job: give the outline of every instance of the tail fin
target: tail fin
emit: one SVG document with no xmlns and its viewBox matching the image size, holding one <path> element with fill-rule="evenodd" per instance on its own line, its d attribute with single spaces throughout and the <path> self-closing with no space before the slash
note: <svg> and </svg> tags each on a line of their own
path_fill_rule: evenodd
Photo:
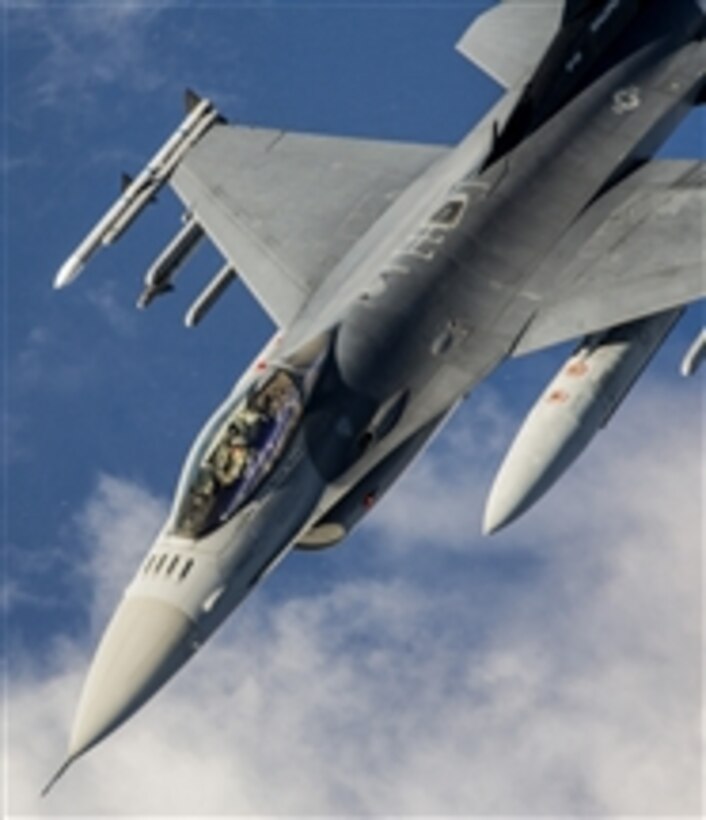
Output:
<svg viewBox="0 0 706 820">
<path fill-rule="evenodd" d="M 456 49 L 470 61 L 477 65 L 505 88 L 515 88 L 524 84 L 538 65 L 568 15 L 578 13 L 578 7 L 586 5 L 587 0 L 569 0 L 565 8 L 564 0 L 543 0 L 539 3 L 532 3 L 527 0 L 505 0 L 476 19 L 457 44 Z"/>
<path fill-rule="evenodd" d="M 590 12 L 598 11 L 601 6 L 605 5 L 605 0 L 564 0 L 564 6 L 563 25 L 568 24 Z"/>
</svg>

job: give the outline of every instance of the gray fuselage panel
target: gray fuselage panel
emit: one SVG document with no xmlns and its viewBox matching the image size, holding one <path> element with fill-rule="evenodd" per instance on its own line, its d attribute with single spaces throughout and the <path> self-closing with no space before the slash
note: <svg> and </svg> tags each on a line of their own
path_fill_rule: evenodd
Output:
<svg viewBox="0 0 706 820">
<path fill-rule="evenodd" d="M 614 66 L 515 149 L 478 176 L 475 169 L 449 189 L 405 244 L 391 255 L 386 265 L 369 277 L 365 288 L 341 314 L 337 350 L 342 377 L 350 387 L 381 402 L 402 388 L 426 399 L 425 417 L 436 415 L 481 379 L 509 353 L 541 303 L 551 295 L 563 271 L 545 265 L 555 246 L 590 204 L 615 179 L 645 160 L 691 107 L 702 86 L 706 60 L 706 47 L 702 41 L 685 42 L 693 31 L 666 32 Z M 447 210 L 462 202 L 458 219 Z"/>
</svg>

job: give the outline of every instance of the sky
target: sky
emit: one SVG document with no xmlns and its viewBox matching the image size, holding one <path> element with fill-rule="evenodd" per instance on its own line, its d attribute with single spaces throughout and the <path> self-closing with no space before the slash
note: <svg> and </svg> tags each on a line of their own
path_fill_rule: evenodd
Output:
<svg viewBox="0 0 706 820">
<path fill-rule="evenodd" d="M 681 358 L 704 318 L 692 307 L 613 421 L 556 489 L 515 526 L 489 540 L 479 536 L 484 498 L 516 428 L 570 349 L 551 350 L 504 366 L 471 396 L 422 460 L 344 546 L 321 555 L 292 555 L 229 621 L 200 655 L 142 713 L 77 765 L 46 801 L 37 794 L 62 759 L 73 713 L 93 649 L 121 593 L 166 515 L 181 462 L 195 433 L 273 330 L 248 291 L 235 285 L 196 331 L 183 329 L 182 316 L 220 262 L 214 251 L 200 250 L 171 295 L 144 312 L 133 310 L 143 271 L 177 226 L 181 209 L 168 191 L 116 247 L 98 256 L 78 284 L 57 294 L 50 286 L 57 268 L 118 192 L 120 172 L 137 170 L 182 118 L 181 95 L 187 85 L 212 98 L 230 121 L 330 134 L 454 144 L 498 97 L 499 89 L 455 53 L 452 45 L 487 3 L 359 2 L 71 2 L 2 1 L 3 29 L 3 487 L 3 805 L 6 816 L 222 816 L 695 817 L 701 815 L 702 736 L 704 433 L 703 376 L 687 382 L 677 375 Z M 670 157 L 704 157 L 704 114 L 697 111 L 676 133 L 663 152 Z"/>
</svg>

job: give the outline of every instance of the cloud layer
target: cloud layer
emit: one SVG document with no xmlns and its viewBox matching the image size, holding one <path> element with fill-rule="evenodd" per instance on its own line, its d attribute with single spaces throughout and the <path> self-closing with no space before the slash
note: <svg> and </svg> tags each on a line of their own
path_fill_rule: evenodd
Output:
<svg viewBox="0 0 706 820">
<path fill-rule="evenodd" d="M 702 512 L 700 401 L 649 385 L 542 506 L 500 538 L 484 542 L 475 536 L 489 457 L 496 458 L 511 415 L 505 406 L 485 398 L 463 409 L 452 426 L 352 542 L 334 557 L 295 556 L 231 620 L 222 633 L 140 716 L 75 767 L 46 802 L 35 795 L 59 761 L 91 648 L 86 635 L 63 636 L 48 657 L 14 657 L 9 696 L 9 807 L 11 815 L 220 815 L 695 816 L 700 815 L 701 585 Z M 128 482 L 104 476 L 80 516 L 83 535 L 92 548 L 93 618 L 101 622 L 165 512 L 164 502 Z M 339 569 L 304 596 L 289 580 L 334 559 Z M 365 552 L 364 569 L 354 559 Z"/>
<path fill-rule="evenodd" d="M 25 91 L 39 106 L 64 107 L 68 98 L 86 105 L 92 104 L 97 90 L 121 81 L 137 92 L 155 91 L 164 84 L 165 78 L 152 63 L 150 55 L 154 33 L 151 26 L 160 14 L 174 4 L 167 0 L 153 0 L 149 4 L 138 0 L 123 0 L 119 2 L 54 4 L 40 0 L 21 3 L 9 3 L 6 11 L 8 28 L 13 37 L 21 37 L 27 48 L 35 48 L 41 43 L 40 56 L 25 76 L 23 86 Z"/>
</svg>

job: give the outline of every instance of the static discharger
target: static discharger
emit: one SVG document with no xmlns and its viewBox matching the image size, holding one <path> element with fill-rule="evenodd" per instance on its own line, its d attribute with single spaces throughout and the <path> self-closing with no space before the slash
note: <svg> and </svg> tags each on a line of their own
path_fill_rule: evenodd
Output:
<svg viewBox="0 0 706 820">
<path fill-rule="evenodd" d="M 55 278 L 54 287 L 58 289 L 66 286 L 76 279 L 94 253 L 101 247 L 115 242 L 146 206 L 151 202 L 188 151 L 220 117 L 209 100 L 201 99 L 195 105 L 192 92 L 187 98 L 193 106 L 184 120 L 152 158 L 138 176 L 129 182 L 122 194 L 62 265 Z"/>
</svg>

